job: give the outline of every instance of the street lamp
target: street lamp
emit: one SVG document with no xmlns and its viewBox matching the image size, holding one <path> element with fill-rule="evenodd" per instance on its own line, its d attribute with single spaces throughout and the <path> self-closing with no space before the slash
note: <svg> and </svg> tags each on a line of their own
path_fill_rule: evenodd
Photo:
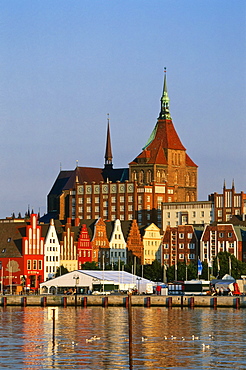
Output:
<svg viewBox="0 0 246 370">
<path fill-rule="evenodd" d="M 79 283 L 79 275 L 74 275 L 73 278 L 75 281 L 75 294 L 77 294 L 77 286 Z"/>
<path fill-rule="evenodd" d="M 143 279 L 141 277 L 137 277 L 136 279 L 138 282 L 138 294 L 140 294 L 140 281 Z"/>
</svg>

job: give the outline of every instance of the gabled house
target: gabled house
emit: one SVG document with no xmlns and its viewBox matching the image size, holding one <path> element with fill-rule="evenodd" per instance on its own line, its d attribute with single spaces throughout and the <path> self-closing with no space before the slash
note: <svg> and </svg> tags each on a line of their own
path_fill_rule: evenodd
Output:
<svg viewBox="0 0 246 370">
<path fill-rule="evenodd" d="M 199 256 L 199 243 L 198 234 L 192 225 L 180 225 L 176 227 L 167 227 L 164 233 L 162 241 L 162 264 L 169 266 L 177 264 L 179 262 L 184 262 L 186 263 L 195 262 Z"/>
<path fill-rule="evenodd" d="M 37 214 L 31 214 L 30 221 L 30 225 L 26 225 L 26 231 L 25 235 L 22 239 L 23 270 L 23 273 L 25 281 L 25 286 L 29 289 L 38 290 L 40 282 L 44 282 L 44 238 L 42 235 L 41 227 L 38 223 L 38 218 Z"/>
<path fill-rule="evenodd" d="M 111 235 L 109 244 L 110 252 L 110 262 L 109 262 L 111 265 L 119 262 L 120 261 L 126 264 L 127 258 L 127 246 L 121 226 L 121 221 L 118 219 L 114 221 L 114 227 Z"/>
<path fill-rule="evenodd" d="M 151 263 L 155 260 L 161 262 L 161 243 L 162 237 L 160 233 L 160 229 L 153 223 L 152 224 L 148 226 L 144 229 L 143 242 L 144 255 L 143 260 L 144 258 L 143 263 L 146 264 L 153 264 Z"/>
<path fill-rule="evenodd" d="M 45 243 L 44 248 L 45 252 L 44 261 L 44 281 L 48 280 L 49 279 L 54 278 L 58 267 L 60 267 L 60 245 L 55 225 L 53 219 L 51 219 L 48 228 L 45 239 Z"/>
</svg>

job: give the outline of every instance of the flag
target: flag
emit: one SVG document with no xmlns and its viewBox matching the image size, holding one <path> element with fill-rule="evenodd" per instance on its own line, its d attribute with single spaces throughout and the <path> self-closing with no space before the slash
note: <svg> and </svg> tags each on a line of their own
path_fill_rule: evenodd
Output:
<svg viewBox="0 0 246 370">
<path fill-rule="evenodd" d="M 202 261 L 201 263 L 200 259 L 198 259 L 198 275 L 201 275 L 202 273 L 203 266 L 202 265 Z"/>
<path fill-rule="evenodd" d="M 229 274 L 231 274 L 231 257 L 229 255 Z"/>
<path fill-rule="evenodd" d="M 217 261 L 218 269 L 218 273 L 220 271 L 220 267 L 219 258 L 217 256 Z"/>
</svg>

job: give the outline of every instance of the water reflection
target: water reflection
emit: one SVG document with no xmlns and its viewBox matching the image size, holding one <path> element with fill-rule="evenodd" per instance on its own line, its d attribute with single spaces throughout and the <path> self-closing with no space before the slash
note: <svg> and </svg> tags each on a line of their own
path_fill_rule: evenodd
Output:
<svg viewBox="0 0 246 370">
<path fill-rule="evenodd" d="M 52 321 L 48 320 L 48 308 L 32 307 L 8 307 L 0 309 L 0 323 L 1 327 L 0 348 L 0 368 L 31 369 L 35 368 L 56 369 L 129 369 L 128 316 L 128 312 L 125 308 L 113 307 L 105 308 L 99 307 L 77 308 L 72 307 L 58 308 L 59 319 L 56 323 L 56 339 L 54 346 L 52 342 Z M 246 318 L 246 310 L 220 309 L 216 310 L 204 309 L 154 308 L 132 307 L 133 333 L 132 351 L 133 357 L 133 369 L 198 369 L 205 369 L 246 368 L 246 362 L 244 355 L 246 348 L 246 335 L 244 330 Z M 86 341 L 94 336 L 98 336 L 96 340 Z"/>
</svg>

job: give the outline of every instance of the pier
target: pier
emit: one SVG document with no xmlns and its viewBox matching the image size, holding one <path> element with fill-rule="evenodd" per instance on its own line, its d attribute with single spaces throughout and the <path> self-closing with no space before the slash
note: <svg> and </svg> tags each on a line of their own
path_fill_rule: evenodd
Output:
<svg viewBox="0 0 246 370">
<path fill-rule="evenodd" d="M 129 298 L 128 295 L 67 295 L 5 295 L 0 297 L 0 306 L 6 307 L 7 306 L 40 306 L 44 307 L 49 306 L 59 306 L 63 307 L 72 306 L 76 307 L 101 306 L 106 308 L 109 306 L 119 306 L 128 307 Z M 187 308 L 194 309 L 198 307 L 210 307 L 214 309 L 217 309 L 221 307 L 229 307 L 238 309 L 241 308 L 246 308 L 246 296 L 235 297 L 227 296 L 201 296 L 197 295 L 191 296 L 168 296 L 146 295 L 131 295 L 131 306 L 138 306 L 151 307 L 153 306 L 166 307 L 170 309 L 173 307 Z"/>
</svg>

